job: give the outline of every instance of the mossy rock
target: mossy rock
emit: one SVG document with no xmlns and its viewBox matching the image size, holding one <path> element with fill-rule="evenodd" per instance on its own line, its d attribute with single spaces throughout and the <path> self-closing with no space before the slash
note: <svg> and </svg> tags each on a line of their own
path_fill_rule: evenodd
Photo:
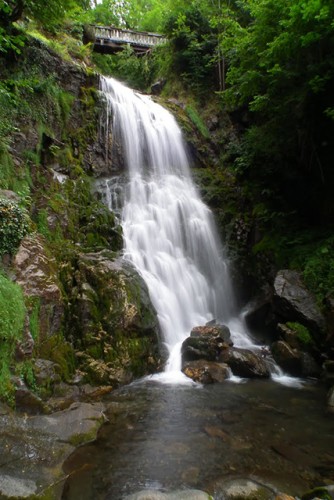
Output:
<svg viewBox="0 0 334 500">
<path fill-rule="evenodd" d="M 69 295 L 69 303 L 66 326 L 78 353 L 78 361 L 81 368 L 87 375 L 86 380 L 91 383 L 117 385 L 128 382 L 132 379 L 155 371 L 159 363 L 158 326 L 156 314 L 150 301 L 145 283 L 134 269 L 122 259 L 114 259 L 113 252 L 105 250 L 100 252 L 79 254 L 74 258 L 63 277 L 67 280 L 66 290 Z M 69 275 L 73 277 L 75 284 L 70 280 Z"/>
</svg>

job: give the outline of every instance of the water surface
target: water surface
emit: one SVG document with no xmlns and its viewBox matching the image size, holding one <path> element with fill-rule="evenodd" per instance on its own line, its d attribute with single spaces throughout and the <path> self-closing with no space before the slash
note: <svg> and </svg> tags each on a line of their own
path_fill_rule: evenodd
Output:
<svg viewBox="0 0 334 500">
<path fill-rule="evenodd" d="M 241 477 L 251 478 L 270 485 L 273 490 L 282 491 L 292 494 L 300 494 L 311 486 L 318 484 L 325 480 L 334 482 L 334 417 L 325 411 L 325 390 L 314 383 L 305 384 L 303 389 L 286 387 L 269 380 L 263 381 L 256 380 L 241 384 L 226 383 L 206 386 L 167 385 L 146 381 L 142 381 L 116 391 L 109 402 L 108 416 L 111 421 L 103 427 L 96 442 L 81 448 L 67 461 L 66 472 L 80 471 L 71 475 L 64 493 L 64 500 L 103 500 L 120 500 L 128 494 L 149 488 L 166 491 L 188 488 L 202 489 L 220 500 L 221 486 L 227 479 Z"/>
</svg>

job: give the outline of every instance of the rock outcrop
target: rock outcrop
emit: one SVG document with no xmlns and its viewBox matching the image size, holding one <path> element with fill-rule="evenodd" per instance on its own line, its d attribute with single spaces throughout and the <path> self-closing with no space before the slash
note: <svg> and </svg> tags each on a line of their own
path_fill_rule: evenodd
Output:
<svg viewBox="0 0 334 500">
<path fill-rule="evenodd" d="M 61 330 L 64 314 L 64 303 L 62 297 L 59 280 L 57 275 L 55 259 L 49 255 L 42 237 L 38 235 L 31 235 L 23 239 L 14 260 L 14 268 L 16 275 L 16 282 L 22 287 L 24 294 L 31 303 L 36 299 L 39 303 L 39 334 L 41 340 L 53 335 Z"/>
<path fill-rule="evenodd" d="M 151 304 L 145 283 L 135 270 L 122 259 L 115 259 L 111 252 L 104 251 L 96 253 L 77 254 L 75 263 L 63 270 L 64 281 L 70 304 L 68 312 L 68 330 L 76 350 L 76 354 L 80 367 L 86 374 L 90 382 L 115 386 L 130 382 L 135 377 L 139 377 L 157 370 L 159 364 L 158 341 L 158 326 L 156 314 Z"/>
<path fill-rule="evenodd" d="M 95 439 L 99 428 L 105 420 L 103 403 L 74 403 L 69 409 L 46 416 L 20 417 L 10 411 L 4 412 L 0 415 L 0 445 L 2 452 L 0 479 L 0 498 L 61 498 L 62 491 L 66 476 L 62 468 L 64 462 L 77 446 Z"/>
<path fill-rule="evenodd" d="M 234 375 L 242 377 L 251 378 L 268 378 L 270 374 L 268 366 L 265 361 L 265 359 L 255 352 L 245 349 L 235 348 L 231 348 L 223 353 L 222 360 L 229 365 Z"/>
<path fill-rule="evenodd" d="M 295 321 L 299 322 L 307 327 L 312 331 L 318 333 L 324 331 L 326 326 L 325 319 L 316 303 L 315 299 L 303 283 L 301 276 L 297 271 L 286 269 L 278 272 L 274 282 L 274 309 L 278 317 L 288 321 Z"/>
</svg>

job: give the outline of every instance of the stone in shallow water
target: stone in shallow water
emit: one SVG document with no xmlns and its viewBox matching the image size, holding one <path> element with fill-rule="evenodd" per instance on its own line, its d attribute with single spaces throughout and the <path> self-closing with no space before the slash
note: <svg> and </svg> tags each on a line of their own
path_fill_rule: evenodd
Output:
<svg viewBox="0 0 334 500">
<path fill-rule="evenodd" d="M 222 382 L 229 377 L 230 372 L 229 368 L 226 364 L 203 360 L 199 360 L 186 363 L 182 369 L 183 373 L 188 377 L 192 379 L 197 382 L 204 384 L 209 384 L 217 382 Z"/>
<path fill-rule="evenodd" d="M 0 495 L 6 498 L 27 498 L 36 493 L 37 491 L 37 486 L 35 482 L 31 480 L 0 474 Z"/>
<path fill-rule="evenodd" d="M 247 478 L 241 478 L 228 481 L 221 484 L 219 488 L 219 493 L 223 495 L 224 500 L 271 500 L 273 496 L 273 491 L 265 486 L 257 482 L 251 480 Z"/>
<path fill-rule="evenodd" d="M 198 490 L 179 490 L 174 492 L 168 493 L 164 493 L 154 490 L 145 490 L 125 497 L 124 500 L 208 500 L 212 497 L 206 493 L 202 491 Z"/>
</svg>

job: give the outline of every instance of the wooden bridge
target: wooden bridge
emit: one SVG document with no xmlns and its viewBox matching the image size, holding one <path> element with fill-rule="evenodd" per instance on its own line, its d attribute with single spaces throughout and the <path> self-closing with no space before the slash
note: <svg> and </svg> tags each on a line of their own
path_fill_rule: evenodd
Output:
<svg viewBox="0 0 334 500">
<path fill-rule="evenodd" d="M 130 45 L 137 54 L 144 54 L 155 46 L 166 42 L 166 38 L 161 35 L 147 32 L 140 32 L 132 30 L 101 26 L 90 26 L 94 31 L 94 50 L 101 53 L 113 53 L 123 49 L 125 45 Z"/>
</svg>

